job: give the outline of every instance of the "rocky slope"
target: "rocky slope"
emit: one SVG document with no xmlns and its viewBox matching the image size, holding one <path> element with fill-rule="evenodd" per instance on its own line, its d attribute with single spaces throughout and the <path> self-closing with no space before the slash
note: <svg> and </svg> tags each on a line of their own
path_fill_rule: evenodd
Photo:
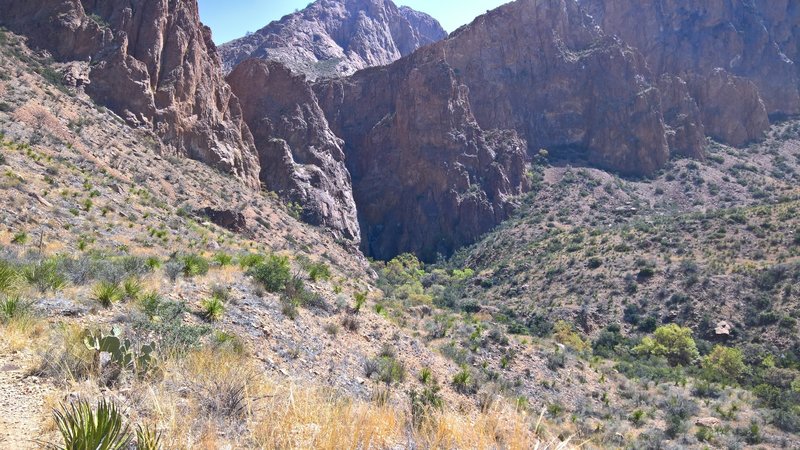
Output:
<svg viewBox="0 0 800 450">
<path fill-rule="evenodd" d="M 350 176 L 344 162 L 343 143 L 330 129 L 313 91 L 302 75 L 292 74 L 290 70 L 277 62 L 250 59 L 237 66 L 227 79 L 234 92 L 241 100 L 245 120 L 253 134 L 261 165 L 260 180 L 266 187 L 302 207 L 302 217 L 305 222 L 327 227 L 343 238 L 358 244 L 360 233 Z"/>
<path fill-rule="evenodd" d="M 89 0 L 3 0 L 0 4 L 0 25 L 26 35 L 33 45 L 49 51 L 58 61 L 75 62 L 70 79 L 84 88 L 94 100 L 115 112 L 130 124 L 154 130 L 172 152 L 205 162 L 225 172 L 234 174 L 251 186 L 257 186 L 259 169 L 252 137 L 242 119 L 240 105 L 224 80 L 209 29 L 200 24 L 196 1 L 176 2 L 165 0 L 152 1 L 108 2 Z"/>
<path fill-rule="evenodd" d="M 225 69 L 230 72 L 239 62 L 251 57 L 279 61 L 297 72 L 305 74 L 311 79 L 349 75 L 360 69 L 388 64 L 421 47 L 445 38 L 446 33 L 436 20 L 425 14 L 406 8 L 399 8 L 390 0 L 317 0 L 301 11 L 289 15 L 252 34 L 222 45 L 220 49 Z"/>
<path fill-rule="evenodd" d="M 644 5 L 600 0 L 581 0 L 582 4 L 606 32 L 617 35 L 642 52 L 650 68 L 656 75 L 669 74 L 685 81 L 701 111 L 707 134 L 723 142 L 737 146 L 762 138 L 769 127 L 768 117 L 794 115 L 800 112 L 800 94 L 798 81 L 796 31 L 800 21 L 796 8 L 791 2 L 741 1 L 692 2 L 680 1 L 650 2 Z"/>
</svg>

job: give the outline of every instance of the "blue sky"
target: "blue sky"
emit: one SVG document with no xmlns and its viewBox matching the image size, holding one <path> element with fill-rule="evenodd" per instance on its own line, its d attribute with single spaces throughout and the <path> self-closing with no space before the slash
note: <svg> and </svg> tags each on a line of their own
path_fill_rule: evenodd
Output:
<svg viewBox="0 0 800 450">
<path fill-rule="evenodd" d="M 212 29 L 215 42 L 222 43 L 242 36 L 248 31 L 256 31 L 270 22 L 296 10 L 305 8 L 311 0 L 199 0 L 201 20 Z M 476 17 L 510 0 L 394 0 L 399 5 L 406 5 L 429 14 L 441 22 L 444 28 L 449 32 L 471 21 Z"/>
</svg>

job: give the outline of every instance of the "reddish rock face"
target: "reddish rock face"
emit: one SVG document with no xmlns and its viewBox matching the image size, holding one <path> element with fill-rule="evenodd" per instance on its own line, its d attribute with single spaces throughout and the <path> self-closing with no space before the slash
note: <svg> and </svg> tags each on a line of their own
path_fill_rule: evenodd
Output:
<svg viewBox="0 0 800 450">
<path fill-rule="evenodd" d="M 223 79 L 216 50 L 210 38 L 210 31 L 200 23 L 196 1 L 144 0 L 112 1 L 88 0 L 0 0 L 0 25 L 28 36 L 32 44 L 50 51 L 58 60 L 90 60 L 89 84 L 85 90 L 97 102 L 108 107 L 133 125 L 151 127 L 174 152 L 205 162 L 222 171 L 236 175 L 251 186 L 258 186 L 258 162 L 252 138 L 242 119 L 239 103 Z"/>
<path fill-rule="evenodd" d="M 649 66 L 657 75 L 668 74 L 679 77 L 688 83 L 698 105 L 701 109 L 707 132 L 723 142 L 738 146 L 761 137 L 769 126 L 767 115 L 792 115 L 800 113 L 800 96 L 797 65 L 791 60 L 798 57 L 797 36 L 800 18 L 796 3 L 789 0 L 768 1 L 718 0 L 700 2 L 687 0 L 664 0 L 649 2 L 636 2 L 609 0 L 581 0 L 582 5 L 590 12 L 606 32 L 616 34 L 643 53 Z M 732 118 L 736 124 L 721 122 Z"/>
<path fill-rule="evenodd" d="M 516 129 L 527 141 L 531 149 L 547 148 L 553 154 L 578 151 L 593 165 L 632 175 L 648 174 L 660 168 L 670 158 L 658 89 L 649 79 L 650 74 L 638 53 L 614 39 L 604 36 L 574 0 L 518 0 L 481 16 L 437 45 L 446 55 L 446 62 L 469 88 L 473 113 L 482 127 Z"/>
<path fill-rule="evenodd" d="M 343 143 L 330 129 L 313 91 L 303 75 L 295 75 L 279 63 L 250 59 L 238 65 L 228 78 L 234 92 L 241 100 L 245 120 L 253 134 L 261 165 L 260 178 L 267 188 L 303 206 L 303 218 L 306 222 L 327 227 L 340 237 L 359 244 L 360 234 L 350 176 L 344 162 Z"/>
<path fill-rule="evenodd" d="M 429 51 L 419 52 L 390 66 L 362 71 L 349 78 L 324 82 L 314 87 L 335 133 L 344 138 L 347 164 L 353 178 L 354 196 L 358 205 L 364 251 L 373 257 L 385 259 L 404 252 L 414 252 L 427 261 L 434 260 L 438 254 L 448 255 L 460 246 L 470 243 L 505 219 L 514 207 L 510 197 L 525 190 L 528 182 L 525 176 L 525 143 L 512 131 L 483 131 L 472 115 L 467 87 L 460 83 L 451 67 L 445 63 L 443 49 L 436 47 Z"/>
<path fill-rule="evenodd" d="M 406 8 L 398 8 L 391 0 L 317 0 L 303 10 L 287 16 L 252 34 L 225 44 L 220 47 L 225 69 L 230 71 L 240 62 L 252 57 L 281 62 L 296 72 L 306 74 L 309 79 L 324 78 L 349 75 L 360 69 L 388 64 L 412 52 L 420 47 L 442 39 L 447 35 L 437 21 L 429 16 Z"/>
</svg>

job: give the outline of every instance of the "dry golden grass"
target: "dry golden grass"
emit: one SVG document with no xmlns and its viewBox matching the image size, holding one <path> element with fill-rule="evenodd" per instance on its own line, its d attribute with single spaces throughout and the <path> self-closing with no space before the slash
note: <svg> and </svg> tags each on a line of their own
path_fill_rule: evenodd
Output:
<svg viewBox="0 0 800 450">
<path fill-rule="evenodd" d="M 20 351 L 27 348 L 35 348 L 38 342 L 42 340 L 45 336 L 46 327 L 43 322 L 31 316 L 22 316 L 24 317 L 15 318 L 0 326 L 0 353 L 10 353 Z"/>
<path fill-rule="evenodd" d="M 178 449 L 249 448 L 272 449 L 378 449 L 414 447 L 437 449 L 559 449 L 574 448 L 568 443 L 542 439 L 534 430 L 539 428 L 539 420 L 502 403 L 484 413 L 465 414 L 449 409 L 431 415 L 424 425 L 416 429 L 412 428 L 407 404 L 380 404 L 343 397 L 330 389 L 317 386 L 301 386 L 290 383 L 277 383 L 265 376 L 248 357 L 231 352 L 202 349 L 163 364 L 164 376 L 160 382 L 143 382 L 133 389 L 140 394 L 133 407 L 138 417 L 134 420 L 152 422 L 163 432 L 165 448 Z M 236 387 L 241 387 L 241 410 L 218 408 L 236 396 Z"/>
</svg>

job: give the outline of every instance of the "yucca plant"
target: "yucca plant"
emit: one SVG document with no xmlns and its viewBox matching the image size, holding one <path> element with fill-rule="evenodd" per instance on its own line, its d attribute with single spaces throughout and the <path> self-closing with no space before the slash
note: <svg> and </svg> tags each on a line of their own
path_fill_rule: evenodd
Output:
<svg viewBox="0 0 800 450">
<path fill-rule="evenodd" d="M 0 294 L 4 293 L 8 294 L 16 287 L 19 279 L 19 275 L 16 269 L 9 263 L 5 261 L 0 261 Z"/>
<path fill-rule="evenodd" d="M 136 450 L 157 450 L 161 449 L 161 433 L 147 426 L 138 425 L 136 433 Z"/>
<path fill-rule="evenodd" d="M 49 291 L 47 290 L 57 291 L 63 288 L 66 284 L 66 279 L 59 269 L 57 260 L 53 259 L 48 259 L 37 263 L 31 264 L 23 270 L 22 275 L 29 284 L 36 287 L 42 293 Z"/>
<path fill-rule="evenodd" d="M 200 255 L 192 253 L 184 256 L 180 259 L 183 265 L 182 271 L 184 276 L 189 278 L 194 276 L 205 275 L 209 269 L 209 264 L 207 260 Z"/>
<path fill-rule="evenodd" d="M 205 319 L 212 322 L 216 322 L 221 318 L 224 313 L 224 309 L 225 309 L 223 301 L 217 297 L 213 297 L 202 302 L 203 313 L 202 314 Z"/>
<path fill-rule="evenodd" d="M 128 448 L 132 440 L 132 435 L 120 411 L 113 402 L 102 399 L 98 404 L 95 412 L 87 401 L 78 401 L 68 406 L 62 405 L 61 410 L 54 410 L 54 417 L 57 427 L 63 438 L 63 445 L 53 445 L 52 448 L 62 450 L 122 450 Z"/>
<path fill-rule="evenodd" d="M 10 321 L 8 320 L 17 319 L 26 316 L 30 311 L 31 307 L 31 303 L 23 300 L 17 296 L 10 296 L 0 300 L 0 322 Z"/>
<path fill-rule="evenodd" d="M 96 285 L 93 292 L 93 298 L 105 308 L 112 306 L 112 304 L 119 301 L 123 296 L 124 292 L 117 284 L 105 281 L 102 281 Z"/>
<path fill-rule="evenodd" d="M 223 267 L 231 265 L 233 260 L 232 256 L 226 253 L 222 252 L 217 252 L 212 258 L 213 262 L 220 267 Z"/>
<path fill-rule="evenodd" d="M 141 296 L 143 289 L 142 282 L 138 279 L 133 277 L 125 280 L 123 284 L 122 288 L 124 292 L 124 298 L 127 300 L 137 300 Z"/>
</svg>

